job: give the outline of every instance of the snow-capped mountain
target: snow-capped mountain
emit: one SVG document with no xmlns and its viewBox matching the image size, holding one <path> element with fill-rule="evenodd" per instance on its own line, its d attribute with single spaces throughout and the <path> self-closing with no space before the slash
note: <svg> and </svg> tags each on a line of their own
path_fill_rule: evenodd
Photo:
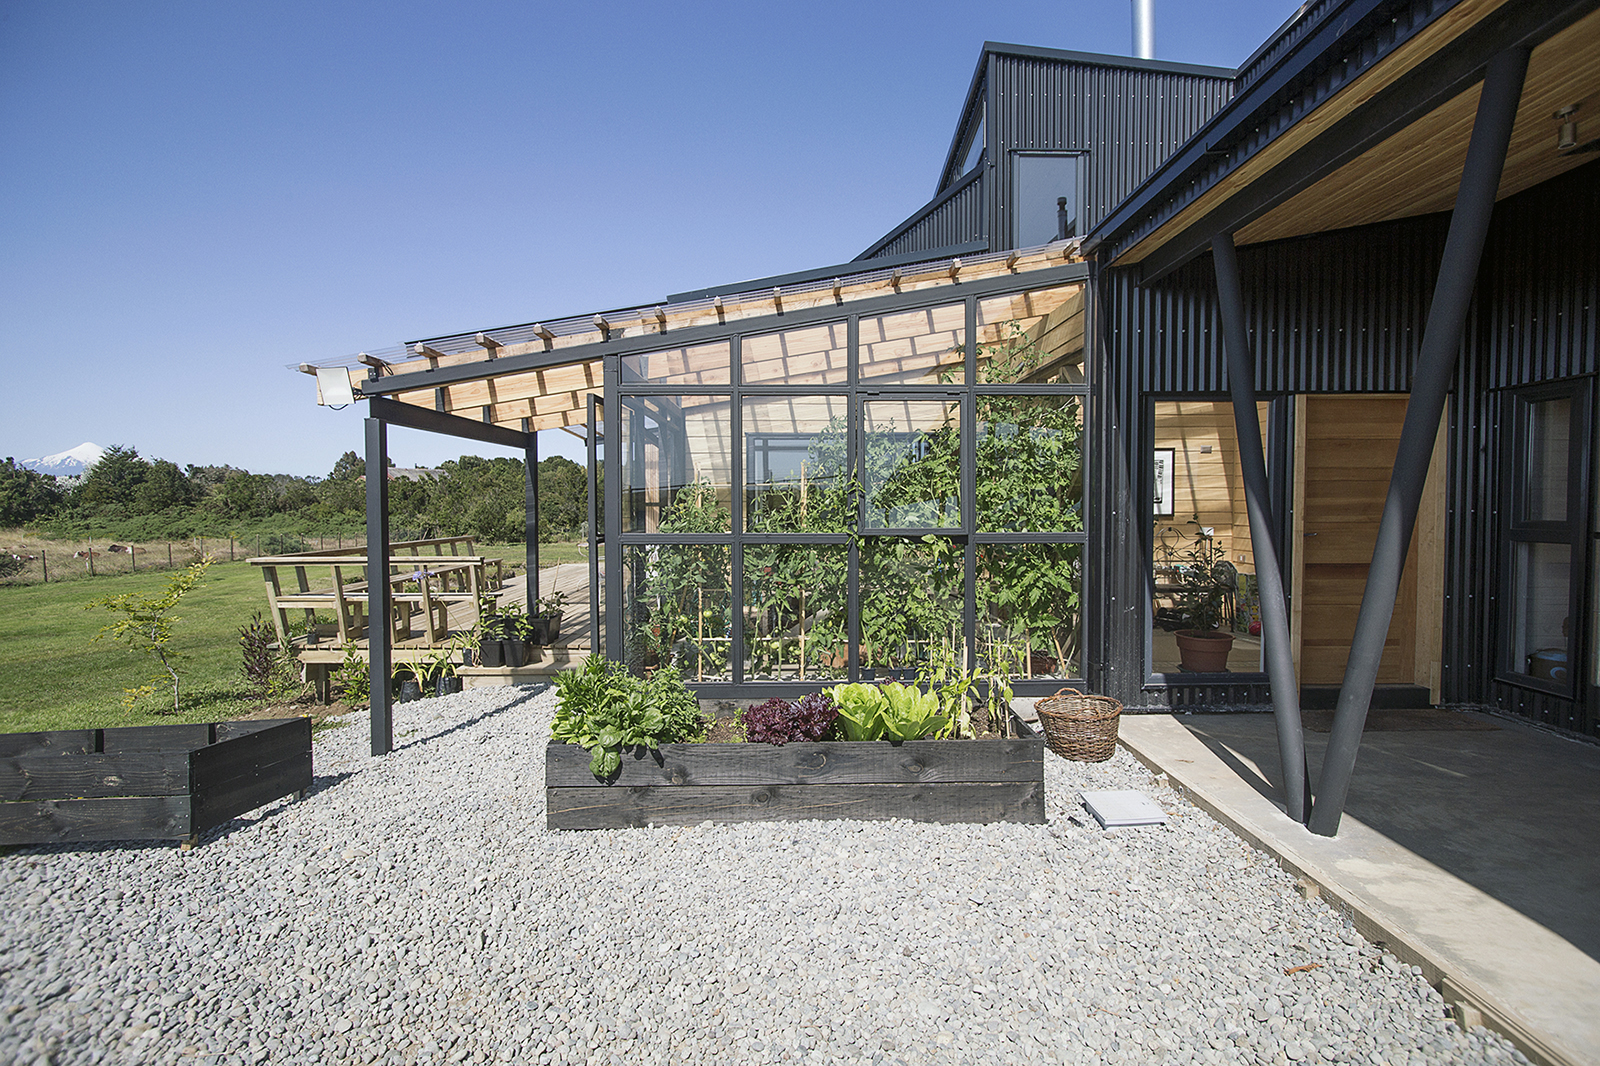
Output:
<svg viewBox="0 0 1600 1066">
<path fill-rule="evenodd" d="M 39 458 L 22 461 L 19 465 L 59 477 L 67 477 L 79 475 L 96 462 L 104 455 L 106 449 L 91 442 L 85 442 L 67 451 Z"/>
</svg>

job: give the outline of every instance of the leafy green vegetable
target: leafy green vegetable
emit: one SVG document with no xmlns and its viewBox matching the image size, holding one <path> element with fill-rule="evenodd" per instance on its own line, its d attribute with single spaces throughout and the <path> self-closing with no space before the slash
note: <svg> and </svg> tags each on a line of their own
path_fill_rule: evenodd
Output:
<svg viewBox="0 0 1600 1066">
<path fill-rule="evenodd" d="M 892 743 L 923 738 L 947 726 L 951 720 L 949 716 L 939 714 L 940 701 L 937 693 L 923 691 L 914 685 L 889 683 L 881 687 L 888 707 L 882 714 L 883 733 Z"/>
<path fill-rule="evenodd" d="M 871 741 L 880 739 L 884 731 L 883 713 L 888 709 L 888 700 L 880 689 L 872 685 L 853 683 L 838 685 L 829 690 L 838 711 L 838 722 L 847 739 L 853 741 Z"/>
<path fill-rule="evenodd" d="M 579 745 L 591 752 L 590 771 L 601 780 L 615 775 L 620 770 L 622 750 L 641 746 L 656 750 L 661 742 L 685 728 L 685 708 L 665 681 L 658 686 L 653 700 L 649 682 L 630 676 L 623 666 L 593 655 L 581 669 L 557 674 L 558 706 L 551 734 L 552 741 Z M 668 699 L 675 732 L 669 734 L 668 715 L 657 700 Z M 657 676 L 671 676 L 664 670 Z M 698 717 L 698 704 L 693 713 Z"/>
</svg>

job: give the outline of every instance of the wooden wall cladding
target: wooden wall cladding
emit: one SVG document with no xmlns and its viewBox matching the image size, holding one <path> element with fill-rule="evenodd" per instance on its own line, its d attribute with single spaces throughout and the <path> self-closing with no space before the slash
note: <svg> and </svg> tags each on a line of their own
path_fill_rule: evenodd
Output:
<svg viewBox="0 0 1600 1066">
<path fill-rule="evenodd" d="M 309 718 L 30 733 L 0 734 L 0 845 L 121 840 L 187 839 L 282 796 L 309 788 L 312 780 L 311 727 Z"/>
</svg>

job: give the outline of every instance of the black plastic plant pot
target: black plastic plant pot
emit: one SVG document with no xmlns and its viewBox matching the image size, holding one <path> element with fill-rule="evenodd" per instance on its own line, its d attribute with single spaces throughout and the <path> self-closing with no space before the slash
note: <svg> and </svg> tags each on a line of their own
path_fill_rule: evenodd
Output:
<svg viewBox="0 0 1600 1066">
<path fill-rule="evenodd" d="M 526 658 L 524 641 L 519 640 L 500 641 L 501 654 L 504 661 L 504 665 L 513 668 L 520 668 L 525 664 Z"/>
<path fill-rule="evenodd" d="M 504 662 L 501 642 L 497 640 L 485 640 L 480 644 L 479 657 L 484 667 L 497 668 L 502 666 Z"/>
<path fill-rule="evenodd" d="M 415 680 L 403 680 L 400 686 L 399 701 L 403 703 L 418 700 L 422 696 L 420 684 Z"/>
<path fill-rule="evenodd" d="M 460 692 L 462 688 L 462 679 L 457 676 L 442 676 L 437 679 L 436 690 L 436 695 L 443 696 Z"/>
</svg>

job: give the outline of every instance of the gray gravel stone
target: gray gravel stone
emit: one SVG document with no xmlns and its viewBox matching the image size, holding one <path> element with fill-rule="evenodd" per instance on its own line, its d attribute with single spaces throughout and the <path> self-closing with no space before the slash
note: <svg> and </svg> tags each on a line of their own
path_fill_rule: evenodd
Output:
<svg viewBox="0 0 1600 1066">
<path fill-rule="evenodd" d="M 317 787 L 302 801 L 273 803 L 210 833 L 199 849 L 130 845 L 20 849 L 0 858 L 0 1062 L 105 1063 L 883 1063 L 1519 1063 L 1527 1060 L 1492 1032 L 1461 1032 L 1417 972 L 1373 947 L 1322 902 L 1301 900 L 1285 872 L 1151 776 L 1123 751 L 1104 764 L 1073 764 L 1047 754 L 1047 826 L 935 826 L 901 822 L 824 822 L 563 833 L 544 830 L 543 753 L 554 693 L 528 688 L 477 691 L 396 706 L 396 752 L 370 759 L 364 720 L 316 735 Z M 1104 833 L 1078 803 L 1084 788 L 1143 788 L 1170 812 L 1169 825 Z"/>
</svg>

